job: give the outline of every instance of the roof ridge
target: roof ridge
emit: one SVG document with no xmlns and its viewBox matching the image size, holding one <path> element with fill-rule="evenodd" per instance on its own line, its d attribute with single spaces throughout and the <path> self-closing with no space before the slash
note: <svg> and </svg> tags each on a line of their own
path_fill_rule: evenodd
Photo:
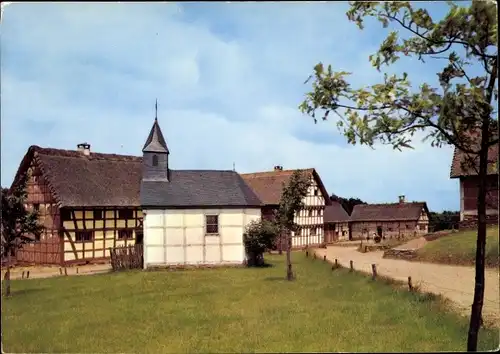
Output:
<svg viewBox="0 0 500 354">
<path fill-rule="evenodd" d="M 45 155 L 53 157 L 74 158 L 83 158 L 91 160 L 109 160 L 126 161 L 126 160 L 138 162 L 142 162 L 142 156 L 130 155 L 126 155 L 111 153 L 92 152 L 91 155 L 87 156 L 80 153 L 79 151 L 66 149 L 41 147 L 33 144 L 30 148 L 31 149 L 39 154 Z"/>
<path fill-rule="evenodd" d="M 244 176 L 257 175 L 276 174 L 281 174 L 293 172 L 298 171 L 311 171 L 315 169 L 313 168 L 299 168 L 295 169 L 279 170 L 264 171 L 254 172 L 244 173 L 240 173 L 240 175 Z"/>
</svg>

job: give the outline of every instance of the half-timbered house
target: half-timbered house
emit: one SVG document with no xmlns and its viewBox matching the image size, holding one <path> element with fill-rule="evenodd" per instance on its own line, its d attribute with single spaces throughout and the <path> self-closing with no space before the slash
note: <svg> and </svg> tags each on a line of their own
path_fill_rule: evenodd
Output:
<svg viewBox="0 0 500 354">
<path fill-rule="evenodd" d="M 19 182 L 21 174 L 28 174 L 27 199 L 27 207 L 39 210 L 41 223 L 45 226 L 45 230 L 38 240 L 17 250 L 15 258 L 17 263 L 54 264 L 87 263 L 101 261 L 109 258 L 109 248 L 142 242 L 142 213 L 140 207 L 139 193 L 141 177 L 142 159 L 139 157 L 91 152 L 89 143 L 78 144 L 77 150 L 66 150 L 31 146 L 22 160 L 14 179 L 13 185 Z"/>
<path fill-rule="evenodd" d="M 450 178 L 459 180 L 460 194 L 460 228 L 474 227 L 477 223 L 477 201 L 479 181 L 478 174 L 478 156 L 471 157 L 455 147 L 450 174 Z M 486 198 L 486 222 L 494 224 L 498 223 L 499 209 L 499 191 L 498 187 L 499 183 L 499 169 L 498 165 L 499 153 L 499 145 L 498 144 L 491 146 L 488 152 L 488 162 L 486 187 L 487 191 Z"/>
<path fill-rule="evenodd" d="M 385 239 L 397 238 L 405 238 L 418 236 L 428 233 L 429 217 L 428 219 L 429 212 L 425 202 L 406 202 L 405 197 L 400 195 L 398 203 L 376 204 L 361 204 L 354 206 L 353 211 L 350 217 L 351 239 L 373 239 L 375 235 Z"/>
<path fill-rule="evenodd" d="M 239 174 L 233 171 L 197 170 L 172 170 L 169 165 L 169 150 L 156 118 L 143 149 L 143 172 L 141 186 L 141 204 L 144 215 L 144 268 L 155 266 L 191 266 L 232 264 L 242 265 L 246 258 L 243 240 L 244 229 L 250 222 L 261 218 L 261 202 L 255 194 L 245 183 Z"/>
<path fill-rule="evenodd" d="M 325 243 L 332 243 L 338 241 L 348 240 L 351 239 L 350 226 L 350 217 L 346 211 L 338 201 L 332 201 L 333 204 L 325 206 L 324 217 L 324 225 Z"/>
<path fill-rule="evenodd" d="M 307 195 L 304 199 L 304 208 L 295 214 L 295 221 L 298 225 L 300 229 L 297 233 L 292 233 L 292 247 L 296 248 L 308 245 L 317 245 L 324 242 L 324 222 L 323 218 L 325 206 L 331 204 L 330 199 L 319 175 L 314 168 L 300 170 L 306 174 L 311 181 Z M 254 191 L 264 205 L 262 209 L 262 217 L 269 219 L 273 218 L 278 207 L 283 189 L 287 183 L 295 170 L 283 170 L 282 166 L 275 166 L 273 171 L 253 173 L 241 174 L 244 180 Z"/>
</svg>

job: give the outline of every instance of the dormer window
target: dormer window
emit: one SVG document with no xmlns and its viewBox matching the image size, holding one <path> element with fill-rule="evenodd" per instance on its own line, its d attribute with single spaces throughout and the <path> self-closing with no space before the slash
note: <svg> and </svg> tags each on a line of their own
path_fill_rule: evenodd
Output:
<svg viewBox="0 0 500 354">
<path fill-rule="evenodd" d="M 158 166 L 158 157 L 157 155 L 153 155 L 152 158 L 152 165 L 154 166 Z"/>
</svg>

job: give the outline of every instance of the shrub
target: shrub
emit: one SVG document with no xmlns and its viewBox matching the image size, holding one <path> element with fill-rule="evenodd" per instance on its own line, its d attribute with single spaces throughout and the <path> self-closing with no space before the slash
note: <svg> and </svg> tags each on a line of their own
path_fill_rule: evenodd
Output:
<svg viewBox="0 0 500 354">
<path fill-rule="evenodd" d="M 247 226 L 243 237 L 245 249 L 247 256 L 247 266 L 264 266 L 264 259 L 263 255 L 265 251 L 272 248 L 279 233 L 279 228 L 275 223 L 265 220 L 261 220 L 257 221 L 253 221 Z"/>
</svg>

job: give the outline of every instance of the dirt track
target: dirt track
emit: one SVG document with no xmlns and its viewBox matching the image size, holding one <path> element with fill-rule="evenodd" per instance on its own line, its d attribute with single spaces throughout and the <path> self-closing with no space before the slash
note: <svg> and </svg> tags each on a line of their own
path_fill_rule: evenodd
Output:
<svg viewBox="0 0 500 354">
<path fill-rule="evenodd" d="M 30 267 L 16 267 L 11 270 L 11 279 L 22 279 L 23 271 L 25 279 L 27 276 L 27 272 L 30 271 L 29 277 L 30 279 L 35 278 L 45 278 L 57 276 L 61 276 L 61 270 L 64 276 L 64 267 L 62 269 L 58 266 L 32 266 Z M 110 264 L 96 264 L 94 265 L 87 265 L 75 267 L 66 267 L 67 275 L 86 275 L 102 273 L 107 272 L 111 270 Z M 2 268 L 2 281 L 5 274 L 5 269 Z"/>
<path fill-rule="evenodd" d="M 422 291 L 440 294 L 452 301 L 457 309 L 464 315 L 470 315 L 470 309 L 473 298 L 475 272 L 473 267 L 434 264 L 382 258 L 384 252 L 380 251 L 362 253 L 358 252 L 355 247 L 340 247 L 330 246 L 326 249 L 315 249 L 316 255 L 322 259 L 325 254 L 328 260 L 333 261 L 337 259 L 342 266 L 349 267 L 349 261 L 352 260 L 355 269 L 371 273 L 371 265 L 376 264 L 378 274 L 398 280 L 406 281 L 410 275 L 414 285 L 419 286 Z M 499 274 L 498 270 L 486 269 L 486 284 L 483 311 L 483 319 L 489 324 L 500 326 L 500 305 Z"/>
</svg>

